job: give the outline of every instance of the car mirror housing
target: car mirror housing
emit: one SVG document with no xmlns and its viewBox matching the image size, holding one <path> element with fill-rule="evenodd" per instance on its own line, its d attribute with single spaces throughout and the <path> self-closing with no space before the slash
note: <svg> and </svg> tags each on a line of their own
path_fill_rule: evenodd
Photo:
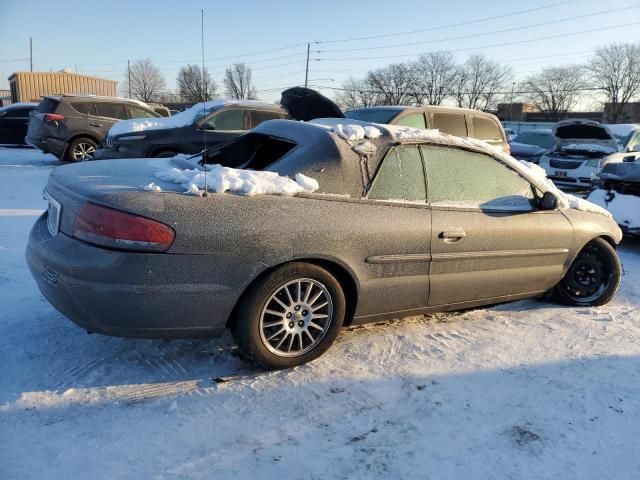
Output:
<svg viewBox="0 0 640 480">
<path fill-rule="evenodd" d="M 558 204 L 558 200 L 555 194 L 547 190 L 543 195 L 539 203 L 541 209 L 546 210 L 553 210 L 557 208 Z"/>
</svg>

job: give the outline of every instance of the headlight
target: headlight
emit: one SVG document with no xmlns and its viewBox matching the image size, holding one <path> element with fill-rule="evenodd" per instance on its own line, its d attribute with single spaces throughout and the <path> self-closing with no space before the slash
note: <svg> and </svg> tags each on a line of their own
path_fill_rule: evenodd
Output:
<svg viewBox="0 0 640 480">
<path fill-rule="evenodd" d="M 586 165 L 589 167 L 598 168 L 600 168 L 600 165 L 601 159 L 591 159 L 586 161 Z"/>
<path fill-rule="evenodd" d="M 142 140 L 146 138 L 146 135 L 129 135 L 127 136 L 123 136 L 117 139 L 117 140 L 122 141 L 129 141 Z"/>
</svg>

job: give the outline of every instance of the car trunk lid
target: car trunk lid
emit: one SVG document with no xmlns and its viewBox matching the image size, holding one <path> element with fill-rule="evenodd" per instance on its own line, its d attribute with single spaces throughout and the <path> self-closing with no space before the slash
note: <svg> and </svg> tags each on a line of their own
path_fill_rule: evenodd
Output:
<svg viewBox="0 0 640 480">
<path fill-rule="evenodd" d="M 332 101 L 318 92 L 309 88 L 299 87 L 293 87 L 282 92 L 281 105 L 294 120 L 307 121 L 318 118 L 346 118 L 341 109 Z"/>
</svg>

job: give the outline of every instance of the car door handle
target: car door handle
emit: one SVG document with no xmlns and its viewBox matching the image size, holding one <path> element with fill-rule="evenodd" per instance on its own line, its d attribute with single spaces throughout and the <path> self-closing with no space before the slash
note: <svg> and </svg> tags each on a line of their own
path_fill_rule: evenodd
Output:
<svg viewBox="0 0 640 480">
<path fill-rule="evenodd" d="M 91 123 L 88 125 L 95 127 L 100 127 L 104 126 L 101 124 L 95 123 Z"/>
<path fill-rule="evenodd" d="M 466 232 L 463 230 L 451 230 L 449 231 L 444 231 L 440 233 L 439 237 L 444 239 L 447 240 L 452 240 L 464 238 L 466 237 Z"/>
</svg>

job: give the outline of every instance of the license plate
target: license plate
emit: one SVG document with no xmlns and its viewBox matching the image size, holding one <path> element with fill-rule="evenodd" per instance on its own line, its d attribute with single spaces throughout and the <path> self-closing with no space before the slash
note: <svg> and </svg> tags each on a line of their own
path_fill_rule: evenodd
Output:
<svg viewBox="0 0 640 480">
<path fill-rule="evenodd" d="M 567 172 L 565 171 L 560 171 L 556 170 L 555 172 L 555 176 L 558 177 L 565 177 L 567 176 Z"/>
<path fill-rule="evenodd" d="M 53 198 L 45 190 L 44 195 L 46 200 L 48 200 L 48 207 L 47 226 L 50 233 L 53 236 L 57 235 L 59 228 L 60 223 L 61 207 L 60 203 Z"/>
</svg>

